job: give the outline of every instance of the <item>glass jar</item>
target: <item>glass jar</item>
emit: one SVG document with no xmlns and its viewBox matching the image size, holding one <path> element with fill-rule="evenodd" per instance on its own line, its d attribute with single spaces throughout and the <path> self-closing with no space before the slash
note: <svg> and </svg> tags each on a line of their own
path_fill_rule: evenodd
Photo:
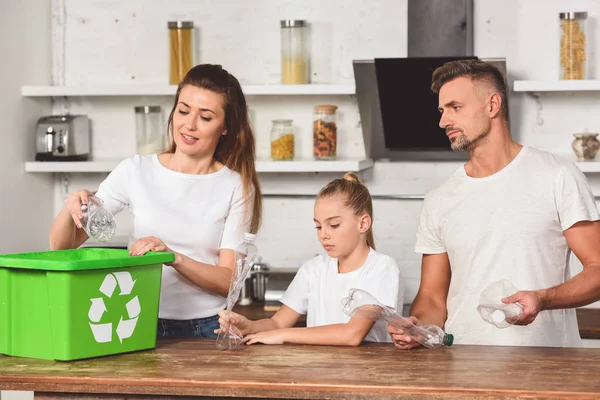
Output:
<svg viewBox="0 0 600 400">
<path fill-rule="evenodd" d="M 193 65 L 193 36 L 192 34 L 194 25 L 192 21 L 168 21 L 170 49 L 170 76 L 169 83 L 172 85 L 178 85 Z"/>
<path fill-rule="evenodd" d="M 162 115 L 160 106 L 137 106 L 135 108 L 137 153 L 144 155 L 151 154 L 163 151 L 165 148 L 165 128 L 164 130 Z"/>
<path fill-rule="evenodd" d="M 587 20 L 587 12 L 565 12 L 559 14 L 561 31 L 560 40 L 560 79 L 565 80 L 587 79 L 587 40 L 586 36 Z"/>
<path fill-rule="evenodd" d="M 272 121 L 271 140 L 271 156 L 272 160 L 280 161 L 281 160 L 294 160 L 294 143 L 295 137 L 292 124 L 293 120 L 283 119 Z"/>
<path fill-rule="evenodd" d="M 313 154 L 316 159 L 335 159 L 337 155 L 337 133 L 336 114 L 337 106 L 331 105 L 319 105 L 314 107 L 313 122 Z"/>
<path fill-rule="evenodd" d="M 281 84 L 307 84 L 309 80 L 308 63 L 308 55 L 306 43 L 306 21 L 302 20 L 281 20 L 281 67 L 282 71 Z"/>
</svg>

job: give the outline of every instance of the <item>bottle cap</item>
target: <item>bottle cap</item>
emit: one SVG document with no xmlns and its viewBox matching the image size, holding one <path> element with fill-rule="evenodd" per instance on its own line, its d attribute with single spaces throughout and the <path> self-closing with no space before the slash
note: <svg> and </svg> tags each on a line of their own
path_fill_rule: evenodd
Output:
<svg viewBox="0 0 600 400">
<path fill-rule="evenodd" d="M 253 242 L 255 241 L 256 235 L 248 232 L 247 231 L 244 235 L 244 241 Z"/>
<path fill-rule="evenodd" d="M 446 334 L 444 340 L 445 344 L 448 346 L 452 346 L 453 342 L 453 334 Z"/>
</svg>

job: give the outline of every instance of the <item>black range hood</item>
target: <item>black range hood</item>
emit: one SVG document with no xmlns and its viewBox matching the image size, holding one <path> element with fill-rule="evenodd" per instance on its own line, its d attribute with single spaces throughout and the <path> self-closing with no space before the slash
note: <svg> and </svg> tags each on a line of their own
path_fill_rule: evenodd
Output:
<svg viewBox="0 0 600 400">
<path fill-rule="evenodd" d="M 449 61 L 461 59 L 473 59 L 472 20 L 472 0 L 408 0 L 408 58 L 388 58 L 353 61 L 356 92 L 367 156 L 377 160 L 461 160 L 469 158 L 467 153 L 453 152 L 443 129 L 439 128 L 438 96 L 430 91 L 432 73 L 438 67 Z M 506 75 L 505 59 L 484 59 L 494 64 Z"/>
</svg>

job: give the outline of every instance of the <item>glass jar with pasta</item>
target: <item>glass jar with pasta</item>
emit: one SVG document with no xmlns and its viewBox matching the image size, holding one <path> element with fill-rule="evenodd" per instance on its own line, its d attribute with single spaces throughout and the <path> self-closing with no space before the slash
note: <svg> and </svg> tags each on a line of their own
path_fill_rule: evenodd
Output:
<svg viewBox="0 0 600 400">
<path fill-rule="evenodd" d="M 337 156 L 337 131 L 336 114 L 337 106 L 331 105 L 319 105 L 314 107 L 313 122 L 313 154 L 315 159 L 322 160 L 335 159 Z"/>
<path fill-rule="evenodd" d="M 192 21 L 168 21 L 170 49 L 170 77 L 169 81 L 170 85 L 178 85 L 193 65 L 193 29 L 194 25 Z"/>
<path fill-rule="evenodd" d="M 587 12 L 565 12 L 559 14 L 561 34 L 560 32 L 560 79 L 565 80 L 570 80 L 587 79 L 587 41 L 586 32 Z"/>
<path fill-rule="evenodd" d="M 289 161 L 294 159 L 295 151 L 294 145 L 295 137 L 292 122 L 294 121 L 287 119 L 272 120 L 271 141 L 271 158 L 275 161 Z"/>
</svg>

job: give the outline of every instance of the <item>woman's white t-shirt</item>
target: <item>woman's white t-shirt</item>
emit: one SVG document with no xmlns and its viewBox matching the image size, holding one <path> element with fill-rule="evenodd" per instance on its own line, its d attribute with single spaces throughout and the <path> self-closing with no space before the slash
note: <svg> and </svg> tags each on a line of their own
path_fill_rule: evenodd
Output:
<svg viewBox="0 0 600 400">
<path fill-rule="evenodd" d="M 244 232 L 249 229 L 253 198 L 244 198 L 241 176 L 226 167 L 214 173 L 202 175 L 180 173 L 169 169 L 160 164 L 157 155 L 140 156 L 136 155 L 123 160 L 99 186 L 96 196 L 104 201 L 104 207 L 114 214 L 128 208 L 130 214 L 131 228 L 128 241 L 129 248 L 138 239 L 150 236 L 160 239 L 172 250 L 200 262 L 218 266 L 219 249 L 235 249 L 243 240 Z M 159 318 L 183 320 L 212 316 L 225 307 L 225 297 L 205 291 L 189 281 L 170 266 L 163 266 Z"/>
<path fill-rule="evenodd" d="M 395 260 L 389 256 L 378 253 L 371 249 L 366 261 L 360 268 L 348 273 L 338 273 L 338 260 L 327 255 L 320 255 L 303 264 L 280 301 L 298 313 L 307 315 L 307 327 L 311 327 L 341 323 L 347 323 L 351 318 L 343 312 L 342 299 L 348 296 L 349 290 L 355 288 L 365 290 L 375 297 L 381 303 L 402 312 L 404 292 L 399 268 Z M 374 342 L 390 342 L 391 338 L 387 332 L 387 323 L 381 320 L 376 322 L 364 340 Z"/>
</svg>

